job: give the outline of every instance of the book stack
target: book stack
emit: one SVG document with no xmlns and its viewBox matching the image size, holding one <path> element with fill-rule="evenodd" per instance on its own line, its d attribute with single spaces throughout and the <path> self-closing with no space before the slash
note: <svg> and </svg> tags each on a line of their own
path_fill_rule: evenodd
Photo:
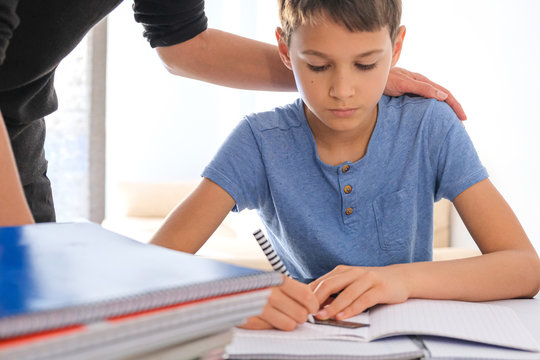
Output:
<svg viewBox="0 0 540 360">
<path fill-rule="evenodd" d="M 106 230 L 93 223 L 44 224 L 0 228 L 0 359 L 166 359 L 219 358 L 232 338 L 232 328 L 244 322 L 247 317 L 260 313 L 270 292 L 269 287 L 280 284 L 282 280 L 279 274 L 240 267 L 138 242 Z"/>
</svg>

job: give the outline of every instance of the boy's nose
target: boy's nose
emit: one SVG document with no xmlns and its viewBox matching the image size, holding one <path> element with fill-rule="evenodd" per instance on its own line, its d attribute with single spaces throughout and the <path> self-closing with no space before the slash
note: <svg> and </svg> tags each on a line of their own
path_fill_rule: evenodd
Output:
<svg viewBox="0 0 540 360">
<path fill-rule="evenodd" d="M 355 89 L 354 82 L 351 76 L 349 76 L 346 74 L 339 74 L 334 77 L 330 89 L 330 96 L 336 98 L 341 99 L 345 99 L 350 97 L 355 94 Z"/>
</svg>

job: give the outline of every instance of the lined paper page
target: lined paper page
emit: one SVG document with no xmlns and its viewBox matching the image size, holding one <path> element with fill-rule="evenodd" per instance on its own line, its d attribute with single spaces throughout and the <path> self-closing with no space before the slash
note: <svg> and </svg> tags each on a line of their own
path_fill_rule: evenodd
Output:
<svg viewBox="0 0 540 360">
<path fill-rule="evenodd" d="M 540 353 L 517 350 L 476 343 L 473 345 L 469 342 L 459 340 L 444 338 L 424 337 L 424 345 L 429 349 L 432 359 L 447 359 L 452 358 L 456 359 L 493 360 L 498 360 L 502 359 L 509 360 L 536 360 L 540 359 Z"/>
<path fill-rule="evenodd" d="M 401 304 L 380 306 L 370 311 L 370 338 L 372 339 L 394 335 L 405 334 L 430 335 L 454 338 L 526 350 L 537 351 L 539 347 L 535 340 L 519 319 L 513 310 L 506 307 L 488 304 L 456 301 L 411 299 Z"/>
<path fill-rule="evenodd" d="M 366 343 L 334 340 L 295 340 L 283 338 L 270 338 L 242 336 L 242 332 L 238 333 L 236 328 L 233 342 L 225 349 L 230 358 L 239 359 L 252 359 L 256 358 L 273 359 L 312 359 L 316 360 L 331 359 L 339 359 L 343 360 L 352 359 L 415 359 L 424 356 L 423 352 L 407 337 L 399 337 Z"/>
</svg>

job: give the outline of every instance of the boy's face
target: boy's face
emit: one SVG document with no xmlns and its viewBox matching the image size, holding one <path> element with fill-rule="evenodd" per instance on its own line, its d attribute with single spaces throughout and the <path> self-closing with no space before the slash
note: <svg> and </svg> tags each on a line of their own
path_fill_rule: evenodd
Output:
<svg viewBox="0 0 540 360">
<path fill-rule="evenodd" d="M 333 133 L 347 131 L 362 130 L 376 119 L 377 109 L 376 105 L 383 93 L 390 69 L 398 61 L 405 29 L 401 27 L 394 48 L 387 27 L 375 32 L 352 32 L 343 26 L 328 20 L 315 26 L 301 26 L 292 34 L 289 46 L 284 42 L 279 28 L 277 32 L 280 54 L 285 65 L 293 71 L 298 89 L 306 105 L 306 116 L 312 127 L 316 121 L 316 128 Z"/>
</svg>

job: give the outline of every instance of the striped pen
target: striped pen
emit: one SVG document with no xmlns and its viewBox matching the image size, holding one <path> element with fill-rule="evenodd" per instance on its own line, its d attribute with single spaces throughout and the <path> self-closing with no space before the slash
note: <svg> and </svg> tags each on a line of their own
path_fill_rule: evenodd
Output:
<svg viewBox="0 0 540 360">
<path fill-rule="evenodd" d="M 273 248 L 271 244 L 265 236 L 261 229 L 259 229 L 252 233 L 271 265 L 274 271 L 279 272 L 291 278 L 291 276 L 286 267 L 281 260 L 278 255 Z"/>
</svg>

